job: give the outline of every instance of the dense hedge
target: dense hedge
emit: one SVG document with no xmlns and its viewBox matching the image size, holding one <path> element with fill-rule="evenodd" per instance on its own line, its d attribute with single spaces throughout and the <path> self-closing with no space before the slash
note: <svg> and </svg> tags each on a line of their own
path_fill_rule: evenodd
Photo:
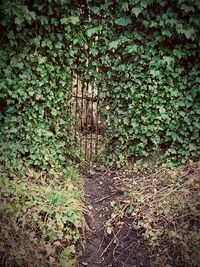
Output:
<svg viewBox="0 0 200 267">
<path fill-rule="evenodd" d="M 107 159 L 112 162 L 119 158 L 122 163 L 127 156 L 144 157 L 151 155 L 153 151 L 163 151 L 165 156 L 176 159 L 195 158 L 199 156 L 199 99 L 199 75 L 200 71 L 199 56 L 199 1 L 157 1 L 153 0 L 139 1 L 67 1 L 63 0 L 26 2 L 21 0 L 16 2 L 10 1 L 4 1 L 1 8 L 2 16 L 1 22 L 2 28 L 1 71 L 0 75 L 3 92 L 4 110 L 2 131 L 7 144 L 13 140 L 17 141 L 18 150 L 21 157 L 25 156 L 26 163 L 44 167 L 51 166 L 51 158 L 56 159 L 58 165 L 63 163 L 64 159 L 70 157 L 65 153 L 73 148 L 73 143 L 69 140 L 68 119 L 68 102 L 71 80 L 71 72 L 74 68 L 85 79 L 96 82 L 99 88 L 103 113 L 107 125 L 105 135 L 107 154 Z"/>
<path fill-rule="evenodd" d="M 2 16 L 1 22 L 3 35 L 2 40 L 2 47 L 0 52 L 1 64 L 0 76 L 3 93 L 1 102 L 3 107 L 2 126 L 1 131 L 3 138 L 4 146 L 2 146 L 3 161 L 5 161 L 13 167 L 19 166 L 19 159 L 28 166 L 32 165 L 44 169 L 60 169 L 64 170 L 63 166 L 69 163 L 69 161 L 75 154 L 73 141 L 69 132 L 69 106 L 68 102 L 71 88 L 71 65 L 69 53 L 69 45 L 71 42 L 71 37 L 65 31 L 60 19 L 69 12 L 68 8 L 61 5 L 51 5 L 37 1 L 28 6 L 24 5 L 24 1 L 5 1 L 1 8 Z"/>
<path fill-rule="evenodd" d="M 89 46 L 91 55 L 91 63 L 99 67 L 101 79 L 101 96 L 106 109 L 107 136 L 108 159 L 112 161 L 117 158 L 123 163 L 124 159 L 129 156 L 141 158 L 151 155 L 153 151 L 160 152 L 165 157 L 176 160 L 184 160 L 188 158 L 195 158 L 199 156 L 199 131 L 200 127 L 199 118 L 199 89 L 200 81 L 199 76 L 200 72 L 199 55 L 199 37 L 200 23 L 198 16 L 200 6 L 198 1 L 129 1 L 111 2 L 106 1 L 106 4 L 91 8 L 93 28 L 97 32 L 98 41 Z M 101 16 L 102 23 L 99 22 Z M 94 28 L 100 25 L 98 29 Z"/>
</svg>

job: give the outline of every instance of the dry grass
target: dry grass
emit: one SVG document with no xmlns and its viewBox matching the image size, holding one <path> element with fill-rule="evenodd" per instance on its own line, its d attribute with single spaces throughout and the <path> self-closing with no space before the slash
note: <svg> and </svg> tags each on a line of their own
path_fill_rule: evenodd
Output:
<svg viewBox="0 0 200 267">
<path fill-rule="evenodd" d="M 1 209 L 0 214 L 1 218 L 0 223 L 0 234 L 1 238 L 0 247 L 0 256 L 1 260 L 0 262 L 1 266 L 17 267 L 18 266 L 26 266 L 30 267 L 39 266 L 47 260 L 45 257 L 42 257 L 42 254 L 44 254 L 44 249 L 39 243 L 35 242 L 33 238 L 31 238 L 30 231 L 22 227 L 17 226 L 15 221 L 3 211 Z"/>
<path fill-rule="evenodd" d="M 62 266 L 64 262 L 76 261 L 76 247 L 81 241 L 81 232 L 84 227 L 83 213 L 88 212 L 83 204 L 82 180 L 77 178 L 74 169 L 69 169 L 69 173 L 67 177 L 60 175 L 49 175 L 37 172 L 33 169 L 29 170 L 26 175 L 22 176 L 15 174 L 11 179 L 6 171 L 2 168 L 0 171 L 0 199 L 1 203 L 0 212 L 0 246 L 1 266 L 6 266 L 10 267 L 19 266 L 31 266 L 35 267 L 50 266 L 55 267 Z"/>
<path fill-rule="evenodd" d="M 181 266 L 198 266 L 200 259 L 200 207 L 200 167 L 199 163 L 192 163 L 184 169 L 172 170 L 161 168 L 140 172 L 133 170 L 128 176 L 125 174 L 115 177 L 115 186 L 122 191 L 125 192 L 123 197 L 119 201 L 120 204 L 115 205 L 115 214 L 112 224 L 127 216 L 132 218 L 132 227 L 141 232 L 152 248 L 152 254 L 157 254 L 152 257 L 154 260 L 153 266 L 162 266 L 165 264 L 180 266 L 179 264 L 184 264 Z"/>
</svg>

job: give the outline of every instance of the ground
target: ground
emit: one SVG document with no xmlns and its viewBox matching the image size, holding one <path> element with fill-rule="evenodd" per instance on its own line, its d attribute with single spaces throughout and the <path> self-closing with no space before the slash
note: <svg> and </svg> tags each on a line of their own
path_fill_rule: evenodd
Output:
<svg viewBox="0 0 200 267">
<path fill-rule="evenodd" d="M 161 166 L 157 167 L 139 169 L 134 167 L 117 170 L 108 170 L 96 172 L 89 168 L 84 174 L 86 198 L 86 205 L 90 211 L 87 215 L 86 220 L 89 230 L 84 234 L 85 240 L 82 254 L 79 258 L 79 267 L 147 267 L 151 266 L 158 267 L 162 266 L 167 267 L 199 267 L 200 257 L 200 234 L 199 227 L 200 215 L 199 210 L 200 204 L 199 199 L 200 177 L 200 163 L 196 162 L 190 161 L 188 165 L 173 169 L 165 168 Z"/>
<path fill-rule="evenodd" d="M 150 266 L 147 244 L 137 235 L 136 231 L 130 229 L 129 222 L 128 220 L 120 223 L 112 232 L 111 234 L 108 234 L 106 230 L 106 223 L 111 216 L 112 210 L 111 204 L 122 192 L 115 188 L 112 179 L 116 172 L 106 171 L 93 174 L 86 174 L 85 184 L 86 200 L 88 206 L 90 210 L 90 214 L 87 219 L 87 223 L 90 229 L 86 234 L 84 247 L 82 256 L 79 259 L 79 267 L 89 266 L 90 267 L 131 267 Z"/>
</svg>

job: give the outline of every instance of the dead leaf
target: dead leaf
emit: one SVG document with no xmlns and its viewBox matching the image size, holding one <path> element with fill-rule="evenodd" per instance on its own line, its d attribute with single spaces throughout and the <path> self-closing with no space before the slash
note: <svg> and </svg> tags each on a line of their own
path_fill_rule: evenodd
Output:
<svg viewBox="0 0 200 267">
<path fill-rule="evenodd" d="M 56 246 L 62 246 L 61 242 L 59 241 L 55 241 L 53 244 Z"/>
<path fill-rule="evenodd" d="M 113 231 L 113 227 L 112 226 L 108 226 L 106 229 L 107 234 L 109 234 L 109 236 L 112 232 Z"/>
<path fill-rule="evenodd" d="M 91 205 L 88 205 L 88 208 L 90 211 L 94 209 L 93 208 Z"/>
</svg>

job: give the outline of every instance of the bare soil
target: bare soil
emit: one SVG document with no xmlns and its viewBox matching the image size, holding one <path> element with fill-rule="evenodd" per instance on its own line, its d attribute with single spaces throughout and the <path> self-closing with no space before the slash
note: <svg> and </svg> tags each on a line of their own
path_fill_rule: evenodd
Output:
<svg viewBox="0 0 200 267">
<path fill-rule="evenodd" d="M 86 233 L 84 249 L 82 255 L 79 259 L 79 267 L 137 267 L 146 267 L 150 266 L 150 260 L 148 252 L 148 247 L 135 230 L 131 230 L 130 224 L 128 220 L 123 222 L 116 227 L 111 234 L 107 235 L 105 226 L 112 213 L 111 201 L 115 200 L 119 195 L 124 193 L 119 191 L 114 187 L 112 178 L 114 174 L 108 171 L 91 174 L 85 174 L 85 187 L 86 201 L 88 206 L 91 211 L 91 214 L 86 220 L 91 230 Z"/>
</svg>

